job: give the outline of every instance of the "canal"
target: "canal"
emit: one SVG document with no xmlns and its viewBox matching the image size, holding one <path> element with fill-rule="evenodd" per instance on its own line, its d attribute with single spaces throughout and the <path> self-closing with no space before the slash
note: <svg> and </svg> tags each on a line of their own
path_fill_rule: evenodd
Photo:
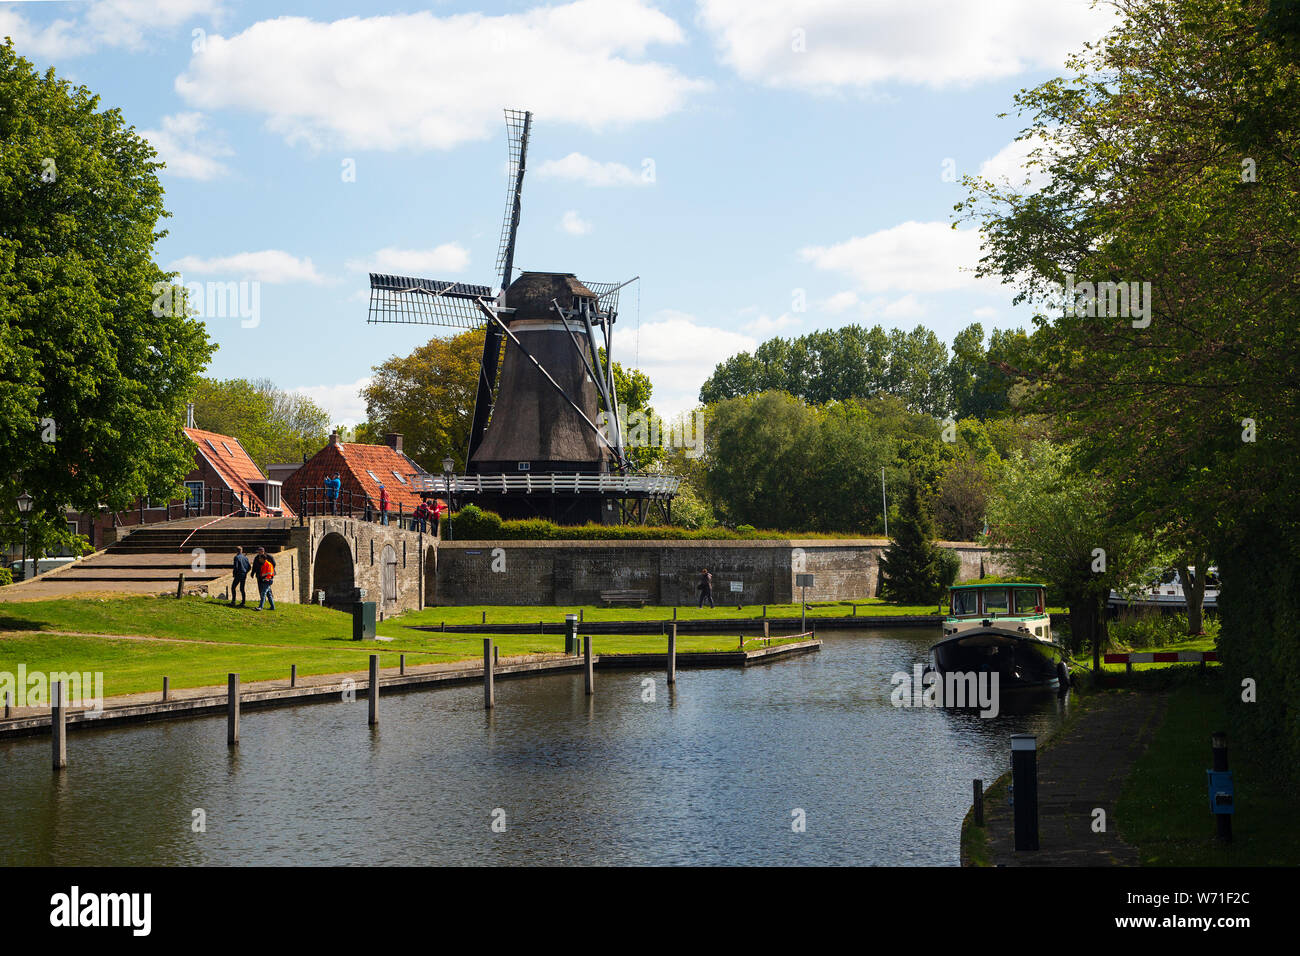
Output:
<svg viewBox="0 0 1300 956">
<path fill-rule="evenodd" d="M 484 713 L 480 685 L 385 695 L 378 728 L 367 726 L 365 700 L 243 712 L 240 747 L 227 749 L 223 716 L 70 733 L 68 770 L 51 773 L 48 737 L 0 742 L 0 864 L 9 865 L 391 864 L 398 865 L 639 864 L 798 864 L 958 865 L 959 827 L 977 776 L 990 782 L 1009 765 L 1009 734 L 1049 731 L 1068 705 L 1050 696 L 988 720 L 975 713 L 893 707 L 891 675 L 923 660 L 937 635 L 927 628 L 828 632 L 822 652 L 749 669 L 683 670 L 671 692 L 659 671 L 600 671 L 594 698 L 585 697 L 581 673 L 498 681 L 496 711 Z"/>
</svg>

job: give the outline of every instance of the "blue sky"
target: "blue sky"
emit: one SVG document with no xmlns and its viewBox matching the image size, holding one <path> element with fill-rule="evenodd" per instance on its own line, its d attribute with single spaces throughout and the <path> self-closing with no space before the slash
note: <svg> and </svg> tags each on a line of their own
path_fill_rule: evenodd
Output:
<svg viewBox="0 0 1300 956">
<path fill-rule="evenodd" d="M 1015 116 L 999 120 L 1017 90 L 1062 72 L 1063 56 L 1103 33 L 1111 15 L 1082 0 L 581 0 L 569 3 L 239 2 L 235 0 L 0 0 L 0 36 L 12 36 L 21 55 L 97 92 L 159 149 L 171 214 L 157 258 L 189 282 L 256 282 L 261 300 L 256 323 L 234 316 L 205 318 L 219 349 L 207 374 L 261 378 L 310 394 L 346 424 L 365 418 L 357 391 L 375 365 L 446 330 L 366 324 L 367 269 L 492 284 L 505 192 L 504 106 L 535 112 L 516 264 L 525 269 L 572 272 L 596 282 L 642 277 L 624 293 L 614 357 L 649 374 L 661 414 L 689 409 L 714 364 L 769 337 L 857 323 L 931 328 L 945 341 L 974 320 L 989 328 L 1027 325 L 1028 314 L 1010 307 L 1011 290 L 966 273 L 979 253 L 975 233 L 948 228 L 963 188 L 944 173 L 1023 177 Z"/>
</svg>

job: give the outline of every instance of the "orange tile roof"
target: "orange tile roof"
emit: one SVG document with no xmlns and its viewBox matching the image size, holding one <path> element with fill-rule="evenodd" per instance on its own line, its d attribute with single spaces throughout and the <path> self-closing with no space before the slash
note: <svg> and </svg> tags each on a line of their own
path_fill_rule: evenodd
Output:
<svg viewBox="0 0 1300 956">
<path fill-rule="evenodd" d="M 203 457 L 233 491 L 242 493 L 253 501 L 261 511 L 268 511 L 267 507 L 251 486 L 251 482 L 263 482 L 267 480 L 237 439 L 231 436 L 195 428 L 182 428 L 183 432 L 196 446 Z M 297 514 L 282 497 L 281 506 L 286 516 L 293 517 Z"/>
<path fill-rule="evenodd" d="M 417 478 L 428 474 L 406 456 L 387 445 L 377 445 L 331 442 L 294 472 L 286 482 L 283 496 L 298 504 L 302 488 L 321 489 L 325 479 L 339 472 L 343 491 L 367 496 L 377 509 L 380 499 L 379 483 L 383 484 L 388 493 L 390 510 L 410 513 L 422 500 L 418 491 Z"/>
</svg>

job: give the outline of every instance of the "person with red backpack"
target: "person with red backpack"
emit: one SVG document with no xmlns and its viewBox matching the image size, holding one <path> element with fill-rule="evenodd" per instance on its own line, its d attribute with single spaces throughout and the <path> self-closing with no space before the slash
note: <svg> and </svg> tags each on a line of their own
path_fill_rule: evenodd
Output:
<svg viewBox="0 0 1300 956">
<path fill-rule="evenodd" d="M 275 572 L 275 562 L 266 552 L 264 547 L 259 547 L 257 554 L 252 563 L 252 572 L 258 584 L 260 597 L 259 604 L 254 610 L 261 611 L 264 603 L 269 601 L 269 610 L 275 611 L 272 588 Z"/>
</svg>

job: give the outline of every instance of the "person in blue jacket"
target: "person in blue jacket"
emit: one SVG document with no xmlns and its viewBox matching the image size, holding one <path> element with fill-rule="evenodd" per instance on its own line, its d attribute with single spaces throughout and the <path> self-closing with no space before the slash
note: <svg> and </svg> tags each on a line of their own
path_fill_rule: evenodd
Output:
<svg viewBox="0 0 1300 956">
<path fill-rule="evenodd" d="M 250 562 L 242 547 L 238 547 L 233 562 L 233 577 L 230 598 L 230 605 L 235 607 L 235 592 L 239 591 L 241 600 L 239 606 L 244 606 L 246 602 L 246 578 L 251 569 Z"/>
<path fill-rule="evenodd" d="M 339 473 L 337 472 L 331 477 L 327 477 L 324 482 L 324 486 L 326 498 L 329 504 L 330 514 L 338 514 L 338 501 L 340 496 L 341 486 L 341 481 Z"/>
</svg>

